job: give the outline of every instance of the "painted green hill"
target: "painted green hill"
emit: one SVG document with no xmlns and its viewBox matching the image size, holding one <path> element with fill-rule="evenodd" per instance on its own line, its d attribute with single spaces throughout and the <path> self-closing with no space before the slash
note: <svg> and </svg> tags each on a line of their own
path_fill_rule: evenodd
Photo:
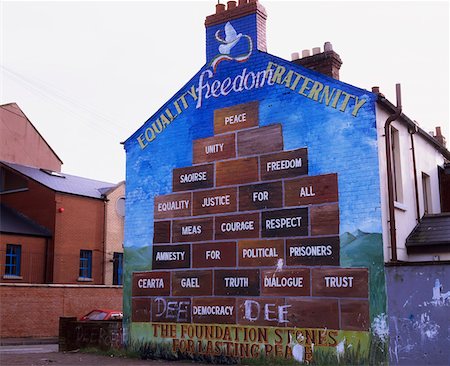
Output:
<svg viewBox="0 0 450 366">
<path fill-rule="evenodd" d="M 360 267 L 369 268 L 369 284 L 370 310 L 371 320 L 373 321 L 374 317 L 382 313 L 386 313 L 386 297 L 385 288 L 384 265 L 383 249 L 382 234 L 378 233 L 366 233 L 360 230 L 358 230 L 352 234 L 347 232 L 340 236 L 341 246 L 340 257 L 341 267 Z"/>
</svg>

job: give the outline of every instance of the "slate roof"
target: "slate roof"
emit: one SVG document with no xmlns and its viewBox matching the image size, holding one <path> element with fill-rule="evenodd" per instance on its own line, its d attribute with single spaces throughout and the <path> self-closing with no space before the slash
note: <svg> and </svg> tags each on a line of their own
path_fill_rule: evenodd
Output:
<svg viewBox="0 0 450 366">
<path fill-rule="evenodd" d="M 406 241 L 406 246 L 409 253 L 428 251 L 434 251 L 443 250 L 450 251 L 450 213 L 441 213 L 443 214 L 425 215 L 420 222 L 414 229 L 408 237 Z"/>
<path fill-rule="evenodd" d="M 5 205 L 0 203 L 0 232 L 4 233 L 15 234 L 28 235 L 42 237 L 50 237 L 52 236 L 50 231 L 44 227 L 34 222 L 34 221 L 22 214 Z"/>
<path fill-rule="evenodd" d="M 100 181 L 85 178 L 64 173 L 58 172 L 54 175 L 48 173 L 44 170 L 37 168 L 1 161 L 1 163 L 51 189 L 58 192 L 73 194 L 81 196 L 90 197 L 99 199 L 103 199 L 103 193 L 116 185 L 116 184 Z"/>
</svg>

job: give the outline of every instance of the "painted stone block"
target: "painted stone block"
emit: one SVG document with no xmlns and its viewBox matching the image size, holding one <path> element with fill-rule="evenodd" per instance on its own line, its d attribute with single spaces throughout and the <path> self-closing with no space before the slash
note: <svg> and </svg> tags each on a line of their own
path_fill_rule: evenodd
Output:
<svg viewBox="0 0 450 366">
<path fill-rule="evenodd" d="M 283 140 L 281 124 L 271 125 L 244 131 L 242 131 L 237 133 L 237 148 L 238 156 L 247 156 L 268 153 L 282 151 L 283 149 Z"/>
<path fill-rule="evenodd" d="M 262 180 L 268 180 L 294 177 L 308 174 L 307 148 L 303 148 L 295 150 L 287 151 L 274 154 L 260 156 L 260 174 Z"/>
<path fill-rule="evenodd" d="M 224 161 L 216 163 L 216 186 L 223 186 L 249 183 L 258 181 L 258 158 L 254 157 L 249 158 L 245 158 L 233 160 Z"/>
<path fill-rule="evenodd" d="M 214 168 L 213 164 L 207 164 L 203 165 L 200 165 L 188 167 L 178 168 L 173 169 L 173 192 L 208 188 L 213 187 L 214 183 Z"/>
<path fill-rule="evenodd" d="M 131 317 L 132 317 L 131 321 L 134 322 L 150 322 L 151 320 L 151 299 L 149 298 L 133 298 L 132 301 Z"/>
<path fill-rule="evenodd" d="M 207 241 L 213 239 L 213 217 L 208 217 L 206 218 L 191 219 L 181 220 L 174 220 L 172 226 L 172 243 L 181 242 L 190 242 Z"/>
<path fill-rule="evenodd" d="M 191 299 L 187 297 L 157 297 L 152 299 L 152 321 L 155 322 L 180 323 L 189 323 L 192 321 L 191 310 Z"/>
<path fill-rule="evenodd" d="M 286 298 L 286 305 L 289 305 L 288 316 L 289 323 L 286 325 L 289 327 L 312 328 L 316 328 L 339 329 L 339 317 L 338 300 L 332 299 L 314 299 L 296 298 L 290 297 L 292 298 Z"/>
<path fill-rule="evenodd" d="M 340 256 L 339 252 L 340 248 L 340 243 L 338 235 L 333 237 L 313 238 L 302 238 L 286 239 L 286 265 L 329 265 L 338 266 L 340 263 Z"/>
<path fill-rule="evenodd" d="M 310 296 L 311 292 L 310 285 L 310 269 L 306 268 L 298 268 L 300 269 L 277 270 L 261 270 L 261 295 L 266 296 Z"/>
<path fill-rule="evenodd" d="M 222 296 L 259 296 L 260 292 L 259 279 L 260 272 L 259 269 L 239 269 L 237 270 L 215 270 L 214 275 L 214 289 L 215 295 Z"/>
<path fill-rule="evenodd" d="M 194 268 L 223 267 L 236 267 L 236 242 L 221 242 L 219 243 L 202 243 L 192 244 L 192 262 Z"/>
<path fill-rule="evenodd" d="M 166 296 L 170 295 L 170 272 L 166 271 L 153 271 L 151 272 L 137 272 L 133 273 L 132 284 L 132 296 Z"/>
<path fill-rule="evenodd" d="M 234 133 L 229 134 L 218 136 L 210 137 L 202 139 L 194 140 L 193 144 L 193 163 L 196 164 L 228 159 L 236 157 L 236 137 Z"/>
<path fill-rule="evenodd" d="M 249 102 L 250 103 L 241 104 L 230 107 L 214 110 L 214 133 L 215 135 L 224 133 L 248 128 L 258 126 L 259 120 L 258 114 L 259 112 L 259 101 Z"/>
<path fill-rule="evenodd" d="M 312 206 L 310 216 L 311 214 L 311 235 L 315 236 L 324 235 L 332 235 L 339 234 L 339 204 L 329 204 L 331 205 L 319 206 Z"/>
<path fill-rule="evenodd" d="M 194 298 L 192 305 L 192 317 L 194 323 L 221 324 L 236 324 L 236 316 L 237 312 L 236 305 L 236 299 L 234 298 L 208 297 L 210 298 Z"/>
<path fill-rule="evenodd" d="M 301 236 L 308 236 L 308 208 L 298 208 L 296 209 L 288 209 L 262 212 L 262 237 L 278 237 Z"/>
<path fill-rule="evenodd" d="M 193 193 L 193 213 L 195 216 L 230 212 L 233 212 L 237 210 L 237 188 L 232 187 L 230 188 L 226 188 L 210 190 L 198 191 Z"/>
<path fill-rule="evenodd" d="M 343 297 L 368 298 L 368 268 L 337 268 L 330 267 L 326 268 L 312 268 L 312 296 L 318 296 Z"/>
<path fill-rule="evenodd" d="M 272 266 L 276 267 L 280 260 L 284 263 L 284 240 L 240 240 L 238 243 L 238 250 L 239 266 L 244 267 L 249 267 Z"/>
<path fill-rule="evenodd" d="M 369 330 L 370 324 L 369 305 L 368 301 L 360 300 L 348 300 L 340 299 L 341 323 L 341 328 L 344 330 L 367 331 Z"/>
<path fill-rule="evenodd" d="M 156 243 L 170 243 L 171 239 L 171 221 L 155 221 L 154 224 L 154 233 L 153 242 Z"/>
<path fill-rule="evenodd" d="M 258 184 L 241 186 L 239 188 L 239 211 L 257 210 L 271 208 L 278 208 L 282 207 L 282 182 L 275 182 Z"/>
<path fill-rule="evenodd" d="M 215 217 L 215 239 L 218 240 L 237 239 L 242 238 L 258 238 L 260 233 L 259 220 L 259 213 L 253 213 L 251 214 L 244 214 L 223 216 L 219 216 Z"/>
<path fill-rule="evenodd" d="M 285 305 L 284 299 L 278 297 L 276 298 L 255 297 L 251 298 L 237 298 L 238 316 L 237 323 L 241 325 L 268 326 L 284 327 L 288 321 L 287 316 L 289 307 Z"/>
<path fill-rule="evenodd" d="M 311 204 L 318 204 L 329 203 L 338 201 L 338 182 L 336 174 L 329 174 L 325 175 L 308 177 L 304 177 L 292 180 L 285 180 L 285 206 L 299 206 Z"/>
<path fill-rule="evenodd" d="M 155 197 L 154 204 L 154 219 L 161 219 L 177 217 L 190 216 L 192 215 L 192 202 L 191 193 L 176 193 L 178 194 L 173 194 L 158 196 Z"/>
<path fill-rule="evenodd" d="M 199 296 L 212 295 L 212 270 L 190 270 L 188 271 L 180 271 L 172 272 L 172 296 Z"/>
<path fill-rule="evenodd" d="M 165 269 L 182 268 L 186 268 L 190 267 L 190 244 L 182 244 L 178 245 L 153 245 L 152 262 L 152 269 Z"/>
</svg>

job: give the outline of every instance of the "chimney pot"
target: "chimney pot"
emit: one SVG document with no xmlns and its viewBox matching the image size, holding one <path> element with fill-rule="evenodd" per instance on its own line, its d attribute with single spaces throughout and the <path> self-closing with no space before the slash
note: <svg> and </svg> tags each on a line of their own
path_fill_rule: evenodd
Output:
<svg viewBox="0 0 450 366">
<path fill-rule="evenodd" d="M 446 140 L 445 136 L 442 135 L 441 128 L 442 127 L 438 126 L 435 128 L 436 132 L 434 136 L 434 137 L 442 146 L 446 147 Z M 433 134 L 432 135 L 433 137 Z"/>
<path fill-rule="evenodd" d="M 372 92 L 378 94 L 380 93 L 380 88 L 377 86 L 373 86 L 372 88 Z"/>
<path fill-rule="evenodd" d="M 310 50 L 302 50 L 302 58 L 298 60 L 291 60 L 296 64 L 300 65 L 328 76 L 333 78 L 339 81 L 339 71 L 342 64 L 340 57 L 335 51 L 325 52 L 321 53 L 319 47 L 313 49 L 314 54 L 311 57 Z M 324 49 L 325 48 L 329 49 L 329 46 L 325 45 Z"/>
<path fill-rule="evenodd" d="M 298 52 L 295 52 L 291 54 L 291 59 L 292 61 L 295 60 L 299 59 L 300 57 Z"/>
<path fill-rule="evenodd" d="M 236 8 L 237 4 L 236 1 L 228 1 L 227 4 L 227 10 L 233 9 Z"/>
<path fill-rule="evenodd" d="M 239 0 L 238 5 L 239 6 L 244 5 L 248 3 L 248 0 Z"/>
<path fill-rule="evenodd" d="M 324 43 L 324 52 L 332 51 L 333 50 L 333 46 L 332 46 L 331 42 L 328 42 L 328 41 Z"/>
<path fill-rule="evenodd" d="M 221 13 L 225 11 L 225 4 L 218 3 L 217 5 L 216 3 L 216 14 L 217 14 Z"/>
</svg>

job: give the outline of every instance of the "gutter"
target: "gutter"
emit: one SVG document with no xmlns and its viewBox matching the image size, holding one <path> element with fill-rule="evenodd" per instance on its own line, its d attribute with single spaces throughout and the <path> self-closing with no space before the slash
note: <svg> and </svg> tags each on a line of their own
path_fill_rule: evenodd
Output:
<svg viewBox="0 0 450 366">
<path fill-rule="evenodd" d="M 394 109 L 394 113 L 389 116 L 386 121 L 384 129 L 385 131 L 385 140 L 386 154 L 387 174 L 388 196 L 389 220 L 390 237 L 391 251 L 391 262 L 398 262 L 397 255 L 396 228 L 395 220 L 394 193 L 392 171 L 391 141 L 390 134 L 390 126 L 392 122 L 396 120 L 400 117 L 402 112 L 401 99 L 401 88 L 400 84 L 396 84 L 396 89 L 397 105 Z"/>
<path fill-rule="evenodd" d="M 417 134 L 423 138 L 435 148 L 448 160 L 450 160 L 450 151 L 448 150 L 442 145 L 433 137 L 430 135 L 407 116 L 405 114 L 401 113 L 399 121 L 403 123 L 410 128 L 417 129 Z M 395 113 L 397 107 L 395 106 L 381 94 L 378 95 L 377 103 L 387 111 L 391 113 Z"/>
</svg>

